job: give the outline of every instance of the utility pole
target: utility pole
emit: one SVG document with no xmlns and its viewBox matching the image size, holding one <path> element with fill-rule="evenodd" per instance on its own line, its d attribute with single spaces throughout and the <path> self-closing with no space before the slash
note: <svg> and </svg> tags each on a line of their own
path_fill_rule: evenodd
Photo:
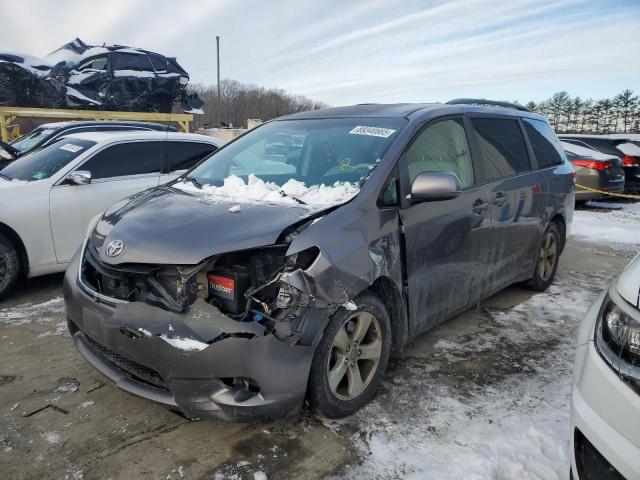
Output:
<svg viewBox="0 0 640 480">
<path fill-rule="evenodd" d="M 220 75 L 220 36 L 216 36 L 217 63 L 217 90 L 218 110 L 218 114 L 219 122 L 221 122 L 221 108 Z"/>
</svg>

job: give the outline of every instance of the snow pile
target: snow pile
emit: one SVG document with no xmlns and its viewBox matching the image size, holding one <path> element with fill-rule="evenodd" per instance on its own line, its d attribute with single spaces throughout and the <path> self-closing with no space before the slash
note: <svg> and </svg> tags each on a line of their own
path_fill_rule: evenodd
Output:
<svg viewBox="0 0 640 480">
<path fill-rule="evenodd" d="M 64 300 L 60 297 L 38 304 L 30 305 L 23 305 L 8 309 L 4 309 L 0 310 L 0 322 L 12 326 L 16 326 L 28 324 L 35 320 L 40 322 L 52 320 L 51 315 L 60 314 L 64 312 Z"/>
<path fill-rule="evenodd" d="M 307 187 L 305 183 L 290 178 L 282 187 L 272 182 L 265 182 L 254 174 L 250 174 L 246 183 L 239 176 L 231 175 L 225 179 L 223 186 L 203 185 L 202 189 L 187 180 L 175 184 L 174 188 L 189 192 L 216 198 L 232 201 L 236 203 L 265 203 L 289 205 L 293 206 L 300 205 L 300 201 L 312 207 L 319 207 L 335 205 L 344 203 L 353 198 L 359 191 L 359 187 L 348 182 L 335 184 L 329 187 L 323 184 Z"/>
<path fill-rule="evenodd" d="M 184 351 L 201 351 L 209 346 L 207 343 L 201 342 L 197 340 L 189 338 L 177 337 L 169 337 L 165 335 L 160 335 L 159 337 L 166 342 L 175 348 Z"/>
<path fill-rule="evenodd" d="M 624 204 L 597 202 L 588 202 L 587 207 L 607 208 L 607 211 L 575 210 L 571 234 L 579 240 L 594 243 L 631 249 L 640 250 L 640 202 Z"/>
<path fill-rule="evenodd" d="M 548 290 L 511 309 L 504 310 L 486 309 L 480 320 L 474 321 L 478 331 L 456 334 L 435 343 L 433 351 L 417 349 L 403 354 L 401 369 L 391 368 L 384 381 L 390 383 L 373 402 L 349 419 L 325 423 L 339 435 L 343 430 L 362 453 L 362 461 L 345 469 L 341 478 L 367 479 L 372 478 L 445 479 L 554 480 L 567 478 L 569 467 L 569 411 L 575 331 L 586 309 L 605 282 L 605 278 L 597 274 L 584 275 L 569 272 L 560 276 Z"/>
</svg>

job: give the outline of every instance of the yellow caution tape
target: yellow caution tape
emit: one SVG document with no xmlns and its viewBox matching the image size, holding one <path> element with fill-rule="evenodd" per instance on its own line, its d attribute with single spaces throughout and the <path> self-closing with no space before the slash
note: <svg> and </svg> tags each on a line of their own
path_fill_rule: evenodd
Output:
<svg viewBox="0 0 640 480">
<path fill-rule="evenodd" d="M 617 197 L 636 199 L 640 199 L 640 195 L 628 194 L 617 193 L 611 192 L 595 189 L 581 185 L 576 183 L 575 185 L 580 188 L 584 190 L 602 194 Z"/>
</svg>

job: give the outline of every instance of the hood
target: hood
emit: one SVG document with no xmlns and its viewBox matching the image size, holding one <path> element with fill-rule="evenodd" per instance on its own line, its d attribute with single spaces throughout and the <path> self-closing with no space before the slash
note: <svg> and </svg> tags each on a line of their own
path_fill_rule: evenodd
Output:
<svg viewBox="0 0 640 480">
<path fill-rule="evenodd" d="M 233 202 L 212 201 L 196 194 L 162 186 L 133 197 L 129 202 L 120 202 L 107 211 L 92 234 L 91 243 L 98 251 L 104 263 L 114 265 L 129 263 L 192 265 L 216 254 L 274 244 L 284 229 L 305 218 L 317 214 L 318 210 L 310 210 L 301 206 L 289 206 L 265 204 L 242 204 L 239 209 Z M 106 247 L 116 239 L 125 243 L 122 252 L 113 258 L 106 255 Z"/>
<path fill-rule="evenodd" d="M 628 302 L 637 307 L 640 307 L 640 255 L 638 255 L 625 269 L 616 282 L 616 288 L 619 294 Z"/>
</svg>

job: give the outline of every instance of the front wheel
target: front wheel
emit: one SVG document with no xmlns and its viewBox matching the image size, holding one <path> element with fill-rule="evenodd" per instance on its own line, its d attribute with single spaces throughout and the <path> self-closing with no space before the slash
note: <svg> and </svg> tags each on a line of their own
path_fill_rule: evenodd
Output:
<svg viewBox="0 0 640 480">
<path fill-rule="evenodd" d="M 20 261 L 18 253 L 12 242 L 7 237 L 0 233 L 0 298 L 6 295 L 13 287 L 17 281 L 20 271 Z"/>
<path fill-rule="evenodd" d="M 536 258 L 536 267 L 532 278 L 525 284 L 527 288 L 536 291 L 544 291 L 554 280 L 558 265 L 561 248 L 561 238 L 559 229 L 556 223 L 551 223 L 545 232 L 544 237 Z"/>
<path fill-rule="evenodd" d="M 381 384 L 383 375 L 387 365 L 391 346 L 391 331 L 389 315 L 383 303 L 372 293 L 364 293 L 356 299 L 357 310 L 350 311 L 342 308 L 333 317 L 326 328 L 322 339 L 315 352 L 310 374 L 308 396 L 311 407 L 330 418 L 337 418 L 351 415 L 371 400 Z"/>
</svg>

